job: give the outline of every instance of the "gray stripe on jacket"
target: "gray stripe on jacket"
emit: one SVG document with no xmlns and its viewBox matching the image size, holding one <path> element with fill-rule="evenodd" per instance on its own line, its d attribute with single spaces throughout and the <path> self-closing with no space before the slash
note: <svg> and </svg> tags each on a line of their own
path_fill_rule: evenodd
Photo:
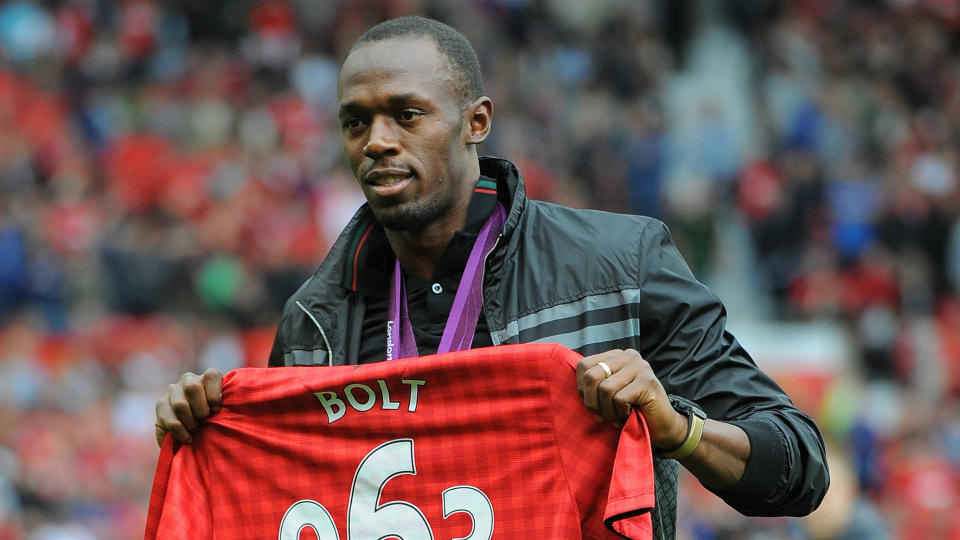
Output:
<svg viewBox="0 0 960 540">
<path fill-rule="evenodd" d="M 641 296 L 641 289 L 625 289 L 606 293 L 588 296 L 569 302 L 545 308 L 510 322 L 502 330 L 491 332 L 495 344 L 518 343 L 520 333 L 544 324 L 563 319 L 577 317 L 588 312 L 639 304 Z M 577 350 L 587 344 L 640 336 L 639 318 L 629 316 L 630 310 L 624 309 L 625 318 L 619 321 L 573 329 L 559 334 L 539 335 L 524 342 L 556 342 Z"/>
</svg>

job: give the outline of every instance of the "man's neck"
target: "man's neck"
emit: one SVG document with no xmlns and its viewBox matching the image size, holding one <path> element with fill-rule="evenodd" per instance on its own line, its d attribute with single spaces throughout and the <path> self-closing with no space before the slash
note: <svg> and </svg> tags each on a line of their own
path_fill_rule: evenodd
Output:
<svg viewBox="0 0 960 540">
<path fill-rule="evenodd" d="M 437 265 L 455 233 L 465 227 L 476 182 L 480 175 L 479 163 L 475 152 L 459 184 L 460 188 L 456 203 L 444 214 L 420 230 L 400 231 L 385 229 L 387 239 L 402 268 L 407 276 L 425 279 L 432 278 Z"/>
<path fill-rule="evenodd" d="M 386 233 L 389 242 L 406 275 L 423 279 L 431 278 L 440 259 L 455 231 L 440 230 L 427 233 L 422 232 L 415 233 L 408 231 L 388 231 Z"/>
<path fill-rule="evenodd" d="M 439 261 L 456 231 L 461 230 L 465 227 L 470 201 L 471 190 L 463 201 L 449 211 L 446 215 L 423 228 L 415 231 L 405 231 L 385 230 L 387 239 L 402 268 L 407 276 L 425 279 L 430 279 L 433 275 Z"/>
</svg>

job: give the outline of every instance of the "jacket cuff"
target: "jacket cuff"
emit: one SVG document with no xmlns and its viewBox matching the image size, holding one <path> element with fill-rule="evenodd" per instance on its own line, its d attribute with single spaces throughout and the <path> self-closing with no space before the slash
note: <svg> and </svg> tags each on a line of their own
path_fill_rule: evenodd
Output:
<svg viewBox="0 0 960 540">
<path fill-rule="evenodd" d="M 731 425 L 736 425 L 745 431 L 750 442 L 751 450 L 743 475 L 739 482 L 730 488 L 713 492 L 733 508 L 745 515 L 765 515 L 764 510 L 772 506 L 786 487 L 787 445 L 785 438 L 780 430 L 774 423 L 762 418 L 728 421 Z"/>
</svg>

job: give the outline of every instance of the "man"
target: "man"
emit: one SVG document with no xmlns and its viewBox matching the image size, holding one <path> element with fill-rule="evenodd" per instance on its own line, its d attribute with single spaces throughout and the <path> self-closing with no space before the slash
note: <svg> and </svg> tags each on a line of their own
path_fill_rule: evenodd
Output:
<svg viewBox="0 0 960 540">
<path fill-rule="evenodd" d="M 358 39 L 342 66 L 339 83 L 339 113 L 344 154 L 368 203 L 356 213 L 318 271 L 286 303 L 270 359 L 270 366 L 355 364 L 464 348 L 527 342 L 559 342 L 585 355 L 577 368 L 577 390 L 598 419 L 620 423 L 632 406 L 643 412 L 656 451 L 657 505 L 652 518 L 656 537 L 673 537 L 676 514 L 677 460 L 730 505 L 748 515 L 804 515 L 815 509 L 827 489 L 828 475 L 822 438 L 812 419 L 798 411 L 724 328 L 725 312 L 719 300 L 693 277 L 660 222 L 647 218 L 573 209 L 526 199 L 520 173 L 510 161 L 477 157 L 476 146 L 490 133 L 493 102 L 483 94 L 477 56 L 462 34 L 439 22 L 408 16 L 379 24 Z M 187 373 L 157 403 L 157 440 L 167 433 L 186 443 L 197 423 L 219 409 L 221 373 L 209 369 L 203 376 Z M 468 286 L 482 294 L 482 303 L 458 302 L 457 293 Z M 461 343 L 452 347 L 444 329 L 458 327 Z"/>
</svg>

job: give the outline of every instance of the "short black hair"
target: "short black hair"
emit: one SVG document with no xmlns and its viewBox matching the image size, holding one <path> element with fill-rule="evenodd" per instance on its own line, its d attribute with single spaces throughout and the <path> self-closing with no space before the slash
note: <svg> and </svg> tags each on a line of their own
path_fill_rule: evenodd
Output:
<svg viewBox="0 0 960 540">
<path fill-rule="evenodd" d="M 366 43 L 407 36 L 425 37 L 435 41 L 438 51 L 448 58 L 448 67 L 453 72 L 458 94 L 465 104 L 481 96 L 483 92 L 482 79 L 478 57 L 474 49 L 465 36 L 450 26 L 436 20 L 418 16 L 404 16 L 382 22 L 371 28 L 358 38 L 351 48 L 351 52 Z"/>
</svg>

